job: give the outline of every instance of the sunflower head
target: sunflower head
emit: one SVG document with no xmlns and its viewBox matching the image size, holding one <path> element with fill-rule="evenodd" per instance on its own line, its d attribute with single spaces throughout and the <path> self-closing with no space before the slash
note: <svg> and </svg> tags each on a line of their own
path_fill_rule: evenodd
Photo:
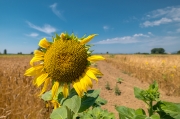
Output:
<svg viewBox="0 0 180 119">
<path fill-rule="evenodd" d="M 54 82 L 52 88 L 52 97 L 53 99 L 56 94 L 58 89 L 61 85 L 63 87 L 63 91 L 64 97 L 68 97 L 69 86 L 67 86 L 72 84 L 79 96 L 82 96 L 84 92 L 86 92 L 88 87 L 92 87 L 92 83 L 91 79 L 98 81 L 98 80 L 95 75 L 102 75 L 102 74 L 98 69 L 90 67 L 92 62 L 94 62 L 105 59 L 101 56 L 97 55 L 92 55 L 90 50 L 89 50 L 91 46 L 90 45 L 86 45 L 86 43 L 93 39 L 96 34 L 88 35 L 90 36 L 86 37 L 79 38 L 73 34 L 69 35 L 67 33 L 63 33 L 60 35 L 56 35 L 56 37 L 53 37 L 53 41 L 49 42 L 46 38 L 41 39 L 38 45 L 42 48 L 39 50 L 35 50 L 34 55 L 34 56 L 30 62 L 31 68 L 26 71 L 25 75 L 30 76 L 35 76 L 34 83 L 38 86 L 39 86 L 44 83 L 44 86 L 41 92 L 41 94 L 45 92 L 51 80 L 52 81 Z M 34 62 L 38 62 L 40 61 L 39 65 L 35 65 Z"/>
</svg>

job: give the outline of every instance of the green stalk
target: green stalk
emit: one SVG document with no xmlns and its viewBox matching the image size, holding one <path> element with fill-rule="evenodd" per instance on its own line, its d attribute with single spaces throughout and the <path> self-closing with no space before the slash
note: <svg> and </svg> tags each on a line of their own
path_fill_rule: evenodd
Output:
<svg viewBox="0 0 180 119">
<path fill-rule="evenodd" d="M 149 107 L 148 111 L 149 113 L 149 117 L 153 115 L 153 104 L 152 106 L 153 101 L 150 101 L 149 103 Z"/>
<path fill-rule="evenodd" d="M 73 117 L 73 115 L 71 111 L 68 107 L 66 107 L 67 111 L 67 119 L 72 119 Z"/>
</svg>

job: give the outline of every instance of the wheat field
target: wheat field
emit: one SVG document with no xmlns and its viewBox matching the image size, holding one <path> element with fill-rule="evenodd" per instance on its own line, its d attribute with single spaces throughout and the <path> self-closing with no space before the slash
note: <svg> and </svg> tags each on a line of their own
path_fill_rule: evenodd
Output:
<svg viewBox="0 0 180 119">
<path fill-rule="evenodd" d="M 24 74 L 25 70 L 30 67 L 29 66 L 29 62 L 32 57 L 33 56 L 0 56 L 0 119 L 45 119 L 49 118 L 49 113 L 50 109 L 45 107 L 45 105 L 43 101 L 38 97 L 37 98 L 37 93 L 41 91 L 40 90 L 34 86 L 32 84 L 32 78 L 30 77 L 25 77 Z"/>
<path fill-rule="evenodd" d="M 151 83 L 155 80 L 157 81 L 161 89 L 165 91 L 167 95 L 169 95 L 180 96 L 180 55 L 105 55 L 106 59 L 107 62 L 110 63 L 120 69 L 121 69 L 121 71 L 134 77 L 136 77 L 143 82 L 144 81 L 150 83 Z"/>
<path fill-rule="evenodd" d="M 33 56 L 29 55 L 30 56 L 20 56 L 22 55 L 9 56 L 1 55 L 0 58 L 0 119 L 49 119 L 50 114 L 52 110 L 51 106 L 45 108 L 45 102 L 40 99 L 37 95 L 38 95 L 42 87 L 38 88 L 32 84 L 32 77 L 28 77 L 24 76 L 24 72 L 30 67 L 29 62 Z M 122 72 L 134 77 L 136 77 L 143 82 L 153 83 L 151 82 L 155 79 L 158 83 L 160 88 L 166 92 L 166 95 L 180 96 L 180 55 L 156 55 L 158 56 L 150 55 L 104 55 L 106 62 L 111 64 L 118 68 Z"/>
</svg>

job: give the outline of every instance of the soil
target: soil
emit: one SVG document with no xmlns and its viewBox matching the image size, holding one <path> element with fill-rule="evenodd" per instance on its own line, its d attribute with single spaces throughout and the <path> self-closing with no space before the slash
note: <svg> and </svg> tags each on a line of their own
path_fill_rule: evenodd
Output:
<svg viewBox="0 0 180 119">
<path fill-rule="evenodd" d="M 118 113 L 115 109 L 115 105 L 120 106 L 124 106 L 135 109 L 142 108 L 147 112 L 146 107 L 147 107 L 145 103 L 142 101 L 135 98 L 134 93 L 134 87 L 138 87 L 142 89 L 148 89 L 149 85 L 147 82 L 138 80 L 137 78 L 132 77 L 127 74 L 122 73 L 122 71 L 111 64 L 106 62 L 107 61 L 101 61 L 97 63 L 97 68 L 104 74 L 101 79 L 100 77 L 98 82 L 97 84 L 94 80 L 93 83 L 93 89 L 101 89 L 100 96 L 101 97 L 107 100 L 108 102 L 107 104 L 102 106 L 103 109 L 107 109 L 109 112 L 113 112 L 115 115 L 117 119 L 118 117 Z M 176 102 L 180 103 L 180 97 L 167 96 L 163 91 L 159 89 L 160 95 L 160 99 L 165 101 Z M 117 80 L 116 79 L 118 78 L 122 78 L 123 80 L 121 84 L 119 83 L 117 83 L 118 86 L 121 92 L 121 94 L 119 95 L 115 95 L 115 93 L 114 89 L 116 85 Z M 108 81 L 111 89 L 109 90 L 106 89 L 105 86 L 107 83 Z"/>
</svg>

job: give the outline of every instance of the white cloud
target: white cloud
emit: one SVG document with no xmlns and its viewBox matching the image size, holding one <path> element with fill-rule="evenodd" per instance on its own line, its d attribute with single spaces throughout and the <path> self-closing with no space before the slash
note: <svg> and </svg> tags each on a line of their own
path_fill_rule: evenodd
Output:
<svg viewBox="0 0 180 119">
<path fill-rule="evenodd" d="M 40 34 L 34 33 L 30 33 L 32 34 L 26 34 L 26 36 L 35 37 L 36 37 Z"/>
<path fill-rule="evenodd" d="M 135 34 L 132 36 L 137 37 L 142 37 L 140 36 L 145 37 L 150 37 L 148 35 L 140 34 Z"/>
<path fill-rule="evenodd" d="M 104 40 L 94 43 L 95 44 L 113 44 L 117 43 L 124 44 L 134 43 L 141 42 L 139 41 L 143 38 L 141 37 L 147 37 L 145 38 L 150 37 L 148 35 L 140 34 L 134 34 L 133 36 L 129 36 L 119 37 L 108 39 Z"/>
<path fill-rule="evenodd" d="M 27 24 L 32 28 L 45 33 L 48 34 L 52 34 L 50 33 L 56 32 L 56 28 L 55 28 L 48 24 L 46 24 L 42 27 L 37 26 L 33 24 L 32 23 L 27 21 Z"/>
<path fill-rule="evenodd" d="M 105 31 L 114 30 L 114 28 L 107 25 L 105 25 L 102 27 Z"/>
<path fill-rule="evenodd" d="M 166 24 L 176 22 L 180 22 L 180 6 L 174 6 L 170 7 L 167 7 L 162 9 L 158 9 L 151 12 L 146 15 L 146 19 L 150 19 L 141 24 L 141 26 L 147 27 L 158 26 L 162 24 Z"/>
<path fill-rule="evenodd" d="M 110 28 L 107 26 L 103 26 L 104 31 L 105 30 L 108 30 Z"/>
<path fill-rule="evenodd" d="M 176 29 L 176 32 L 179 33 L 180 33 L 180 28 Z"/>
<path fill-rule="evenodd" d="M 157 26 L 162 24 L 166 24 L 170 22 L 172 22 L 172 20 L 167 18 L 161 18 L 160 20 L 156 20 L 151 22 L 149 21 L 144 22 L 142 25 L 146 27 L 152 26 L 150 27 L 154 26 Z"/>
<path fill-rule="evenodd" d="M 150 32 L 148 32 L 149 35 L 154 35 Z"/>
<path fill-rule="evenodd" d="M 123 44 L 134 43 L 139 42 L 137 40 L 129 36 L 125 36 L 127 37 L 118 37 L 104 40 L 100 41 L 96 43 L 93 44 L 112 44 L 119 43 Z"/>
<path fill-rule="evenodd" d="M 55 4 L 50 5 L 50 7 L 55 15 L 59 17 L 60 19 L 65 20 L 64 16 L 61 14 L 63 13 L 58 10 L 57 9 L 57 3 L 53 3 Z"/>
<path fill-rule="evenodd" d="M 156 36 L 158 37 L 154 37 L 148 40 L 147 42 L 148 44 L 147 43 L 148 46 L 159 47 L 167 46 L 177 44 L 178 43 L 179 45 L 179 38 L 174 36 Z"/>
</svg>

